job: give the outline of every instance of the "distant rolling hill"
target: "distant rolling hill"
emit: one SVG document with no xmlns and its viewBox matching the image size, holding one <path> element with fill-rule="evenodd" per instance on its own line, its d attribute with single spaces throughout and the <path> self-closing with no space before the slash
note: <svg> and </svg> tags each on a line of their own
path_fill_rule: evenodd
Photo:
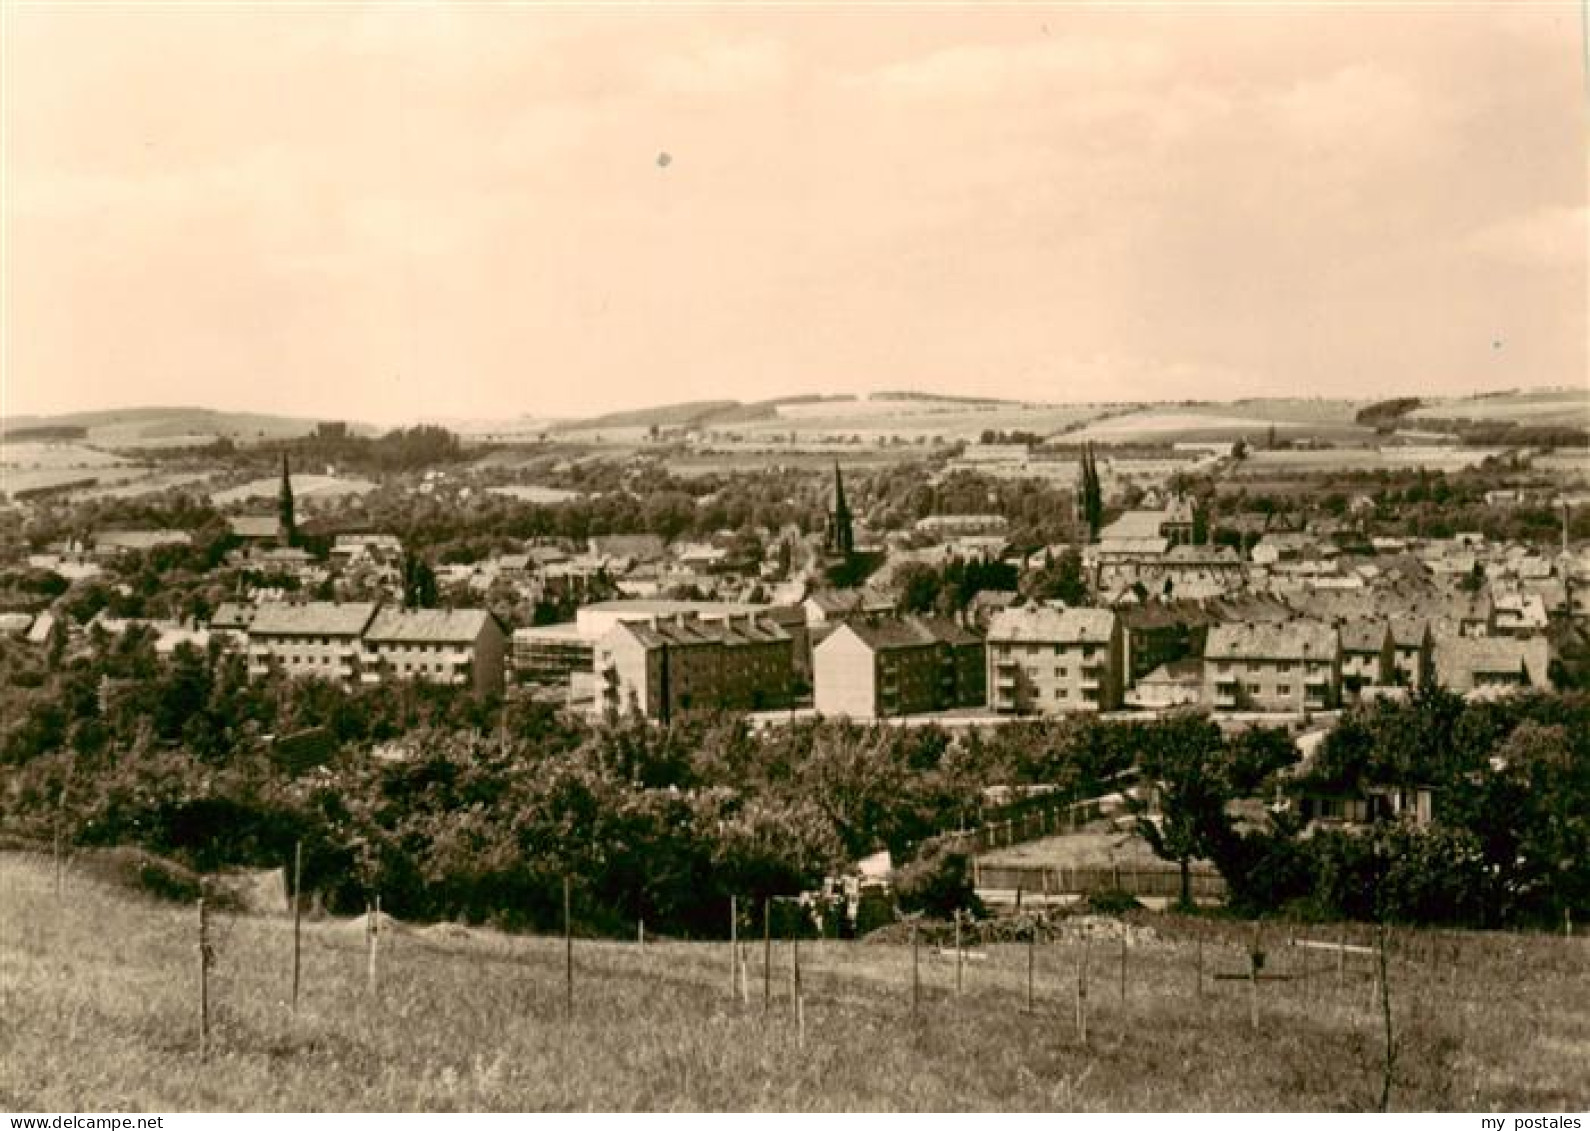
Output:
<svg viewBox="0 0 1590 1131">
<path fill-rule="evenodd" d="M 191 406 L 152 406 L 46 415 L 12 416 L 0 421 L 0 431 L 14 439 L 32 437 L 46 441 L 53 434 L 74 436 L 86 443 L 113 448 L 169 447 L 202 444 L 223 438 L 239 442 L 291 439 L 309 435 L 320 421 L 316 419 L 271 414 L 223 411 Z M 364 424 L 350 423 L 350 432 L 373 435 L 377 430 Z"/>
</svg>

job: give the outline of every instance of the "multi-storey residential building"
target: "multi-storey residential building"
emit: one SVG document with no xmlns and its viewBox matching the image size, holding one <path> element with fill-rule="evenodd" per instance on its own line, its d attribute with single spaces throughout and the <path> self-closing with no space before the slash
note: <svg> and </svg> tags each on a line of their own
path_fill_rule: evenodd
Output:
<svg viewBox="0 0 1590 1131">
<path fill-rule="evenodd" d="M 693 709 L 768 710 L 790 705 L 794 692 L 794 642 L 791 634 L 770 619 L 738 615 L 710 622 L 690 613 L 643 622 L 618 621 L 598 642 L 595 653 L 596 706 L 601 710 L 622 710 L 632 706 L 647 717 L 665 719 Z"/>
<path fill-rule="evenodd" d="M 1396 669 L 1394 643 L 1389 625 L 1381 621 L 1361 621 L 1344 624 L 1339 631 L 1341 643 L 1341 677 L 1344 691 L 1355 694 L 1366 686 L 1384 686 L 1393 683 Z"/>
<path fill-rule="evenodd" d="M 382 609 L 374 602 L 340 603 L 314 602 L 302 604 L 273 603 L 259 606 L 251 620 L 240 626 L 247 639 L 248 672 L 252 679 L 272 673 L 321 678 L 345 684 L 416 680 L 472 687 L 483 692 L 502 688 L 505 634 L 494 616 L 483 610 L 416 610 Z"/>
<path fill-rule="evenodd" d="M 486 610 L 389 609 L 380 610 L 363 633 L 360 672 L 361 682 L 415 681 L 472 687 L 479 692 L 500 691 L 503 685 L 505 632 L 495 616 Z"/>
<path fill-rule="evenodd" d="M 1205 649 L 1205 702 L 1216 710 L 1294 712 L 1328 709 L 1339 706 L 1341 693 L 1341 651 L 1338 630 L 1324 623 L 1300 620 L 1278 625 L 1224 624 L 1210 628 Z"/>
<path fill-rule="evenodd" d="M 348 684 L 358 679 L 362 652 L 361 637 L 376 615 L 377 605 L 372 602 L 343 603 L 315 602 L 300 604 L 263 604 L 247 626 L 248 673 L 254 679 L 276 671 L 291 676 L 310 676 Z"/>
<path fill-rule="evenodd" d="M 986 705 L 983 641 L 953 622 L 937 618 L 904 618 L 856 618 L 839 626 L 814 648 L 815 705 L 820 714 L 863 719 L 890 717 Z"/>
<path fill-rule="evenodd" d="M 1121 705 L 1123 692 L 1123 630 L 1119 619 L 1111 609 L 1058 609 L 1047 606 L 1028 606 L 1004 610 L 991 621 L 987 637 L 988 675 L 991 709 L 1002 714 L 1089 712 L 1114 710 Z"/>
</svg>

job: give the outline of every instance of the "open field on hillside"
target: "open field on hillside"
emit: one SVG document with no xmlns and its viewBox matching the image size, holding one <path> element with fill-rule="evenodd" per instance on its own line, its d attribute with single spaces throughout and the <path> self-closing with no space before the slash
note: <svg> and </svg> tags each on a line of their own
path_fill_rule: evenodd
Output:
<svg viewBox="0 0 1590 1131">
<path fill-rule="evenodd" d="M 8 418 L 3 422 L 8 429 L 56 426 L 83 428 L 86 442 L 116 448 L 135 448 L 204 445 L 223 437 L 240 442 L 289 439 L 307 435 L 315 428 L 315 420 L 261 413 L 231 412 L 185 406 L 133 408 Z M 366 435 L 374 430 L 362 425 L 351 425 L 353 432 Z"/>
<path fill-rule="evenodd" d="M 928 449 L 913 447 L 881 448 L 851 448 L 830 450 L 797 450 L 785 452 L 731 452 L 717 451 L 675 454 L 667 457 L 664 465 L 671 474 L 684 477 L 714 474 L 732 474 L 772 468 L 798 470 L 830 474 L 837 460 L 847 472 L 891 466 L 907 459 L 921 458 Z"/>
<path fill-rule="evenodd" d="M 135 484 L 152 474 L 152 469 L 139 465 L 113 453 L 82 443 L 25 441 L 4 444 L 0 451 L 0 487 L 6 494 L 76 485 L 85 487 Z"/>
<path fill-rule="evenodd" d="M 378 486 L 372 481 L 355 477 L 330 476 L 296 472 L 291 477 L 295 500 L 302 501 L 368 493 Z M 215 492 L 211 501 L 218 507 L 258 499 L 275 499 L 280 491 L 281 480 L 279 475 L 256 479 L 242 485 Z"/>
<path fill-rule="evenodd" d="M 1250 443 L 1261 442 L 1272 426 L 1279 438 L 1314 437 L 1340 443 L 1370 439 L 1372 431 L 1353 422 L 1358 405 L 1350 401 L 1277 399 L 1211 404 L 1153 406 L 1099 420 L 1073 434 L 1074 439 L 1106 443 L 1232 442 L 1245 437 Z"/>
<path fill-rule="evenodd" d="M 1479 465 L 1487 458 L 1501 453 L 1503 449 L 1448 446 L 1409 446 L 1374 448 L 1337 448 L 1314 450 L 1253 450 L 1243 462 L 1229 471 L 1234 477 L 1251 478 L 1283 473 L 1295 474 L 1340 471 L 1413 470 L 1421 468 L 1434 472 L 1450 473 Z"/>
<path fill-rule="evenodd" d="M 1566 388 L 1541 389 L 1478 397 L 1445 399 L 1426 404 L 1407 415 L 1409 420 L 1456 420 L 1533 425 L 1556 425 L 1590 427 L 1590 387 Z"/>
<path fill-rule="evenodd" d="M 210 1055 L 198 1057 L 196 918 L 192 907 L 151 902 L 70 873 L 58 900 L 47 861 L 1 856 L 0 987 L 7 1024 L 0 1031 L 0 1104 L 16 1110 L 427 1110 L 746 1109 L 1336 1110 L 1379 1104 L 1383 1042 L 1368 960 L 1289 948 L 1272 927 L 1265 971 L 1295 977 L 1258 983 L 1258 1030 L 1250 1029 L 1250 984 L 1213 976 L 1247 970 L 1245 926 L 1142 915 L 1125 935 L 1113 920 L 1079 920 L 1055 941 L 982 946 L 964 963 L 964 993 L 955 993 L 956 963 L 938 948 L 921 948 L 921 1008 L 913 1015 L 910 946 L 836 942 L 800 944 L 803 1026 L 791 1006 L 792 945 L 773 944 L 769 1007 L 764 1014 L 761 940 L 747 947 L 744 1001 L 731 998 L 727 944 L 575 942 L 573 1016 L 565 1016 L 564 942 L 443 926 L 384 932 L 376 991 L 369 991 L 362 923 L 322 921 L 306 926 L 300 1010 L 290 1011 L 291 929 L 287 920 L 213 916 Z M 1424 935 L 1399 937 L 1389 979 L 1398 1046 L 1391 1101 L 1397 1109 L 1581 1111 L 1590 1100 L 1590 983 L 1585 940 L 1549 937 Z M 1087 1040 L 1076 1030 L 1076 971 L 1087 953 Z M 1034 968 L 1034 1010 L 1025 1010 L 1029 954 Z M 1126 996 L 1120 994 L 1120 954 L 1126 953 Z"/>
<path fill-rule="evenodd" d="M 980 402 L 927 398 L 839 398 L 750 406 L 705 413 L 702 419 L 687 422 L 715 445 L 726 442 L 799 447 L 855 436 L 868 445 L 897 439 L 908 443 L 937 438 L 947 442 L 977 439 L 985 430 L 1031 432 L 1045 436 L 1061 432 L 1113 410 L 1107 405 L 1060 405 L 998 401 Z M 612 443 L 633 443 L 644 439 L 651 427 L 642 414 L 630 414 L 562 426 L 557 434 L 561 440 Z M 686 424 L 659 410 L 657 420 L 662 427 L 680 427 Z"/>
</svg>

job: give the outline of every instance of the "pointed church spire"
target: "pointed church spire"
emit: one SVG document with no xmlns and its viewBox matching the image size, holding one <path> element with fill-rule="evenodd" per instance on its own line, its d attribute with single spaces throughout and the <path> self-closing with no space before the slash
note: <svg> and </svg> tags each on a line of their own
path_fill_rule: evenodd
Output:
<svg viewBox="0 0 1590 1131">
<path fill-rule="evenodd" d="M 832 507 L 829 517 L 827 548 L 830 553 L 848 556 L 853 552 L 854 545 L 852 516 L 845 497 L 841 470 L 836 460 L 834 471 L 834 489 Z"/>
</svg>

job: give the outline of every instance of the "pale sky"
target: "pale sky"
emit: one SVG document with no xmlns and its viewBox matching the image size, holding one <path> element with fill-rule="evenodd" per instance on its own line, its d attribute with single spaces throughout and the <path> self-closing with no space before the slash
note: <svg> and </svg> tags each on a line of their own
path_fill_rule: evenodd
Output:
<svg viewBox="0 0 1590 1131">
<path fill-rule="evenodd" d="M 652 8 L 349 5 L 7 5 L 4 31 L 5 411 L 11 415 L 139 404 L 190 404 L 361 420 L 568 415 L 673 401 L 899 388 L 1056 401 L 1456 393 L 1587 380 L 1587 85 L 1579 1 L 1530 5 L 848 7 Z"/>
</svg>

